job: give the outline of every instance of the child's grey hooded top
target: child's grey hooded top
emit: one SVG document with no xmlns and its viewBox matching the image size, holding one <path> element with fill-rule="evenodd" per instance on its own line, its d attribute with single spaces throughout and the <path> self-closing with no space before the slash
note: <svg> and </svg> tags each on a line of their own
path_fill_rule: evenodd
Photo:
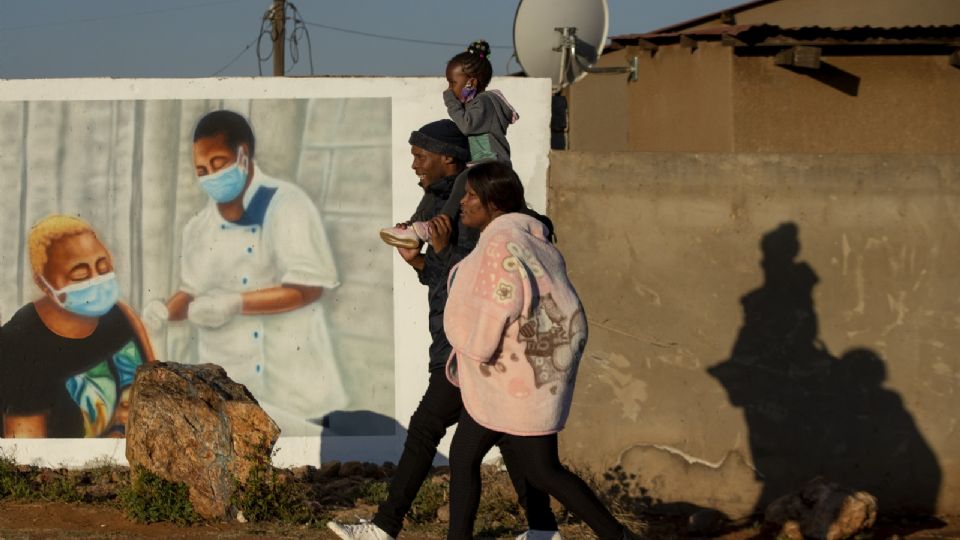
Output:
<svg viewBox="0 0 960 540">
<path fill-rule="evenodd" d="M 498 90 L 488 90 L 478 94 L 466 104 L 460 102 L 454 92 L 448 89 L 443 94 L 450 118 L 468 138 L 472 162 L 487 160 L 510 161 L 510 148 L 506 136 L 507 127 L 518 120 L 519 116 L 503 95 Z"/>
</svg>

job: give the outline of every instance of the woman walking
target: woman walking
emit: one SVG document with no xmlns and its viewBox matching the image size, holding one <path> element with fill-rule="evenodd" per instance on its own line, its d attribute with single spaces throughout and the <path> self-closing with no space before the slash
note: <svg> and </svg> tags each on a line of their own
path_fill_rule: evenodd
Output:
<svg viewBox="0 0 960 540">
<path fill-rule="evenodd" d="M 521 458 L 518 464 L 530 484 L 550 494 L 590 526 L 601 540 L 638 538 L 615 519 L 586 484 L 559 462 L 557 435 L 568 417 L 578 365 L 587 339 L 587 324 L 581 303 L 567 275 L 564 260 L 549 239 L 551 233 L 541 221 L 521 212 L 526 208 L 522 183 L 509 165 L 494 162 L 477 165 L 467 171 L 466 192 L 461 202 L 461 222 L 482 232 L 476 248 L 451 271 L 444 320 L 445 331 L 455 353 L 447 363 L 447 377 L 461 388 L 464 407 L 450 451 L 451 478 L 449 539 L 471 539 L 481 491 L 480 465 L 484 455 L 497 443 L 506 440 Z"/>
</svg>

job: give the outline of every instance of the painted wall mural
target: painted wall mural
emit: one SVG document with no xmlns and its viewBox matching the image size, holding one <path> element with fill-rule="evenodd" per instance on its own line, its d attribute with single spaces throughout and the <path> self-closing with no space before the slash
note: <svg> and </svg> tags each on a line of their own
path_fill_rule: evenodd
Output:
<svg viewBox="0 0 960 540">
<path fill-rule="evenodd" d="M 321 98 L 266 100 L 45 101 L 0 102 L 0 191 L 0 249 L 4 253 L 0 267 L 0 408 L 3 437 L 123 437 L 129 390 L 137 366 L 155 359 L 191 363 L 215 362 L 247 387 L 280 426 L 284 436 L 339 435 L 392 435 L 395 423 L 391 250 L 381 248 L 373 230 L 391 222 L 391 100 L 387 98 Z"/>
</svg>

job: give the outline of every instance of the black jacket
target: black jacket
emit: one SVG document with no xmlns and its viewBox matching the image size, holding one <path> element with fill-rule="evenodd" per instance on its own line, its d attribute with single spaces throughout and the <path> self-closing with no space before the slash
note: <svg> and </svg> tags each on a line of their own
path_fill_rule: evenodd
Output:
<svg viewBox="0 0 960 540">
<path fill-rule="evenodd" d="M 422 270 L 418 272 L 420 282 L 428 287 L 429 319 L 429 329 L 432 339 L 429 351 L 429 370 L 443 369 L 452 349 L 445 335 L 443 325 L 443 314 L 447 296 L 447 279 L 450 269 L 472 251 L 479 237 L 479 232 L 455 222 L 450 244 L 439 254 L 428 244 L 424 257 L 424 265 Z M 427 220 L 438 214 L 450 195 L 456 176 L 449 176 L 435 182 L 427 188 L 417 212 L 417 220 Z"/>
</svg>

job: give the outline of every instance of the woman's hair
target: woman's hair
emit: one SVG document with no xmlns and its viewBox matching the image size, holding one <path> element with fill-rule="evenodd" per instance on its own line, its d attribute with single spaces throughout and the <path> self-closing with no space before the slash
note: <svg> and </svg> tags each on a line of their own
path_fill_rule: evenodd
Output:
<svg viewBox="0 0 960 540">
<path fill-rule="evenodd" d="M 42 276 L 48 259 L 48 249 L 54 243 L 65 237 L 86 233 L 90 233 L 96 235 L 89 223 L 77 217 L 65 215 L 49 215 L 38 222 L 31 228 L 27 240 L 31 268 L 35 274 Z"/>
<path fill-rule="evenodd" d="M 471 167 L 467 170 L 467 181 L 476 193 L 481 203 L 488 207 L 492 206 L 505 213 L 516 212 L 526 208 L 523 185 L 515 171 L 508 165 L 501 162 L 491 161 Z"/>
<path fill-rule="evenodd" d="M 489 59 L 491 49 L 488 43 L 482 40 L 479 40 L 472 43 L 468 46 L 467 50 L 456 55 L 450 59 L 447 65 L 448 69 L 454 66 L 459 65 L 466 76 L 477 79 L 477 91 L 480 92 L 484 91 L 491 80 L 493 73 L 493 69 Z"/>
<path fill-rule="evenodd" d="M 527 206 L 524 195 L 524 188 L 516 172 L 508 164 L 494 161 L 479 164 L 467 169 L 467 181 L 478 197 L 481 203 L 487 207 L 491 206 L 505 213 L 517 212 L 526 214 L 539 220 L 547 229 L 547 239 L 552 242 L 556 242 L 554 226 L 550 218 L 531 209 Z"/>
</svg>

